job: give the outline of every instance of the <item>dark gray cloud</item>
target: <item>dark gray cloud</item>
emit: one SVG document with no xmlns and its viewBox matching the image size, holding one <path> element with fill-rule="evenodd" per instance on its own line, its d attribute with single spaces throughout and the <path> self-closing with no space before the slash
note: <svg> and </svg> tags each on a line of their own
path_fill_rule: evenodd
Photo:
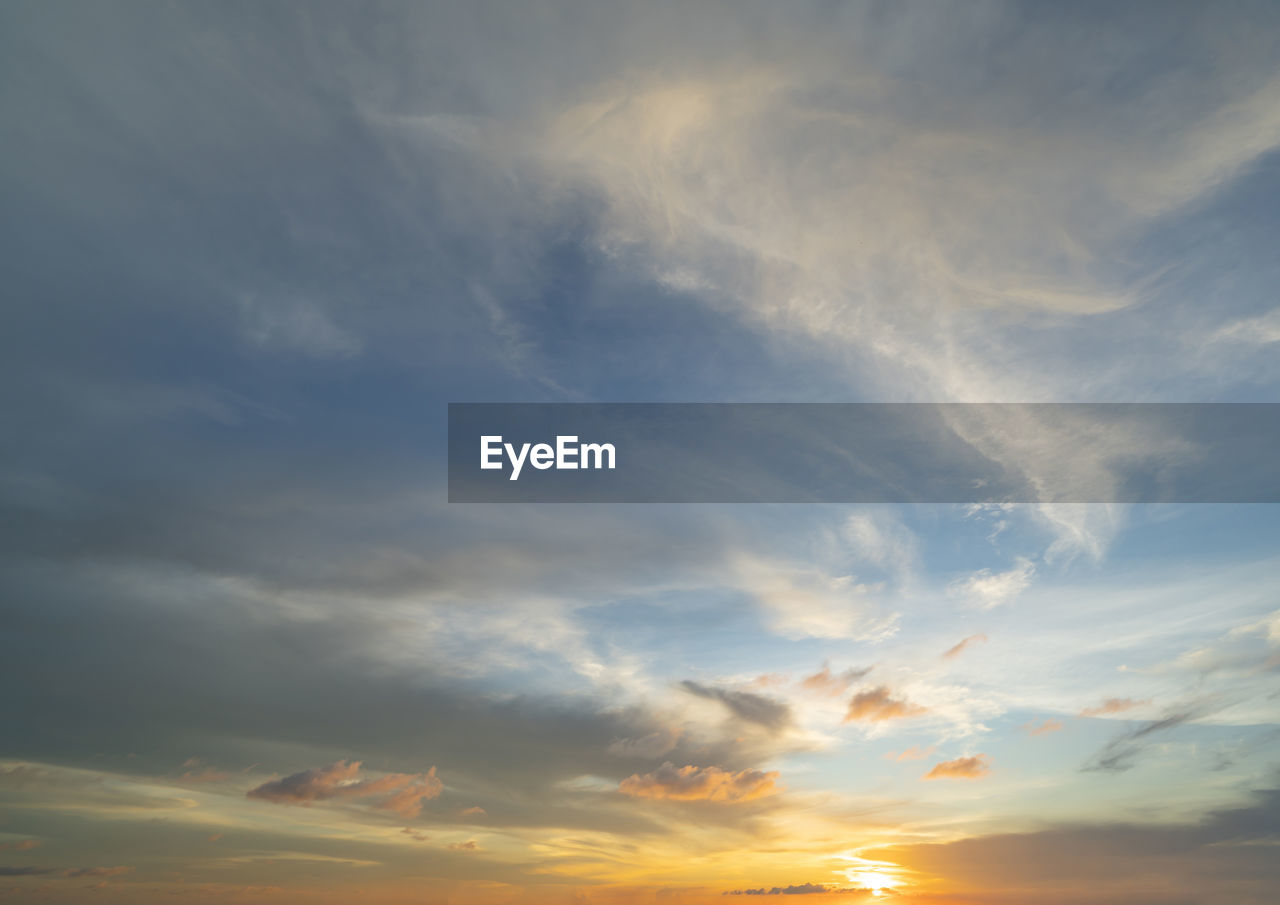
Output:
<svg viewBox="0 0 1280 905">
<path fill-rule="evenodd" d="M 982 836 L 945 844 L 907 845 L 876 850 L 872 857 L 894 861 L 940 879 L 960 899 L 980 888 L 982 901 L 1025 902 L 1026 889 L 1035 889 L 1035 901 L 1058 904 L 1082 901 L 1161 903 L 1203 902 L 1212 905 L 1261 905 L 1272 900 L 1280 878 L 1280 867 L 1272 855 L 1270 842 L 1280 830 L 1280 789 L 1259 790 L 1245 806 L 1212 812 L 1200 821 L 1144 824 L 1102 823 L 1061 826 L 1041 831 Z"/>
<path fill-rule="evenodd" d="M 749 692 L 704 685 L 691 680 L 685 680 L 680 683 L 680 688 L 692 695 L 721 703 L 738 719 L 763 727 L 771 732 L 779 732 L 792 724 L 793 716 L 790 707 L 783 701 Z"/>
<path fill-rule="evenodd" d="M 1081 768 L 1083 772 L 1098 772 L 1121 773 L 1132 769 L 1149 746 L 1151 736 L 1173 730 L 1188 723 L 1223 709 L 1226 705 L 1221 701 L 1200 701 L 1172 710 L 1159 719 L 1147 722 L 1116 737 L 1097 753 Z"/>
</svg>

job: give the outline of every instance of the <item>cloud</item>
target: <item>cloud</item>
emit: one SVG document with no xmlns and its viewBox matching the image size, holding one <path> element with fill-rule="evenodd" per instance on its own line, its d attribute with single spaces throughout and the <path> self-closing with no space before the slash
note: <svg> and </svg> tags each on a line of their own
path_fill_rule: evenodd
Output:
<svg viewBox="0 0 1280 905">
<path fill-rule="evenodd" d="M 987 635 L 982 633 L 969 636 L 964 639 L 954 646 L 950 648 L 941 655 L 943 659 L 952 659 L 956 657 L 972 645 L 980 643 L 984 643 L 988 641 Z"/>
<path fill-rule="evenodd" d="M 927 748 L 921 748 L 917 746 L 913 746 L 900 752 L 888 752 L 885 756 L 886 759 L 898 762 L 914 761 L 921 760 L 929 756 L 935 750 L 935 746 L 930 746 Z"/>
<path fill-rule="evenodd" d="M 123 875 L 132 872 L 135 868 L 128 866 L 117 866 L 113 867 L 94 867 L 71 869 L 64 872 L 64 876 L 70 878 L 83 878 L 106 879 Z"/>
<path fill-rule="evenodd" d="M 938 763 L 927 773 L 921 778 L 925 780 L 950 779 L 966 779 L 970 780 L 983 778 L 991 772 L 990 760 L 986 754 L 979 754 Z"/>
<path fill-rule="evenodd" d="M 697 697 L 716 701 L 722 704 L 738 719 L 761 726 L 771 732 L 777 733 L 791 725 L 793 720 L 791 709 L 785 702 L 748 692 L 711 687 L 689 680 L 680 682 L 679 688 Z"/>
<path fill-rule="evenodd" d="M 470 806 L 459 811 L 459 816 L 485 816 L 487 813 L 484 808 L 477 806 Z"/>
<path fill-rule="evenodd" d="M 1080 821 L 1026 833 L 1004 833 L 969 837 L 953 842 L 896 846 L 875 850 L 874 856 L 902 864 L 953 892 L 957 901 L 1018 903 L 1027 901 L 1064 905 L 1086 902 L 1110 905 L 1167 905 L 1190 902 L 1260 905 L 1274 901 L 1274 890 L 1280 887 L 1280 870 L 1272 842 L 1280 831 L 1280 790 L 1258 791 L 1245 806 L 1210 812 L 1199 820 L 1135 822 Z"/>
<path fill-rule="evenodd" d="M 1045 718 L 1037 724 L 1034 720 L 1018 727 L 1032 736 L 1043 736 L 1060 731 L 1064 728 L 1064 724 L 1058 720 L 1050 718 Z"/>
<path fill-rule="evenodd" d="M 954 581 L 949 587 L 949 593 L 965 600 L 969 605 L 982 610 L 988 610 L 1013 602 L 1030 585 L 1036 570 L 1030 559 L 1019 557 L 1014 568 L 996 573 L 989 569 L 982 569 L 965 578 Z"/>
<path fill-rule="evenodd" d="M 359 337 L 337 326 L 316 300 L 288 299 L 268 299 L 255 293 L 244 293 L 239 298 L 244 334 L 252 343 L 260 346 L 283 348 L 318 358 L 347 358 L 356 355 L 362 350 L 363 344 Z"/>
<path fill-rule="evenodd" d="M 220 782 L 230 778 L 230 773 L 211 767 L 205 767 L 199 770 L 188 770 L 179 777 L 180 781 L 188 783 L 197 784 Z"/>
<path fill-rule="evenodd" d="M 833 674 L 828 664 L 824 663 L 823 667 L 817 672 L 804 678 L 800 684 L 803 689 L 812 693 L 824 696 L 837 697 L 847 692 L 853 683 L 863 678 L 872 671 L 872 667 L 858 668 L 850 668 L 838 674 Z"/>
<path fill-rule="evenodd" d="M 10 842 L 0 843 L 0 851 L 12 850 L 19 851 L 29 851 L 39 847 L 43 843 L 39 840 L 27 839 L 12 843 Z"/>
<path fill-rule="evenodd" d="M 421 774 L 388 774 L 375 779 L 358 780 L 361 763 L 339 761 L 327 766 L 292 774 L 281 779 L 266 782 L 246 793 L 248 798 L 287 804 L 309 805 L 314 802 L 336 799 L 377 799 L 371 806 L 378 809 L 389 810 L 406 817 L 417 816 L 421 811 L 423 802 L 438 797 L 444 786 L 437 776 L 435 767 Z"/>
<path fill-rule="evenodd" d="M 707 801 L 721 803 L 739 803 L 773 795 L 780 791 L 777 781 L 779 775 L 776 771 L 764 772 L 755 770 L 727 771 L 714 766 L 704 768 L 690 765 L 678 768 L 669 762 L 652 773 L 632 775 L 620 783 L 619 790 L 630 797 L 679 801 Z"/>
<path fill-rule="evenodd" d="M 1085 708 L 1080 713 L 1080 717 L 1094 717 L 1121 713 L 1150 704 L 1149 700 L 1137 700 L 1130 698 L 1110 698 L 1097 705 Z"/>
<path fill-rule="evenodd" d="M 721 895 L 746 896 L 790 895 L 827 894 L 859 894 L 870 895 L 874 891 L 869 889 L 835 887 L 811 883 L 805 883 L 783 887 L 726 890 Z"/>
<path fill-rule="evenodd" d="M 882 582 L 860 581 L 856 576 L 814 566 L 743 554 L 732 558 L 728 565 L 730 574 L 724 579 L 758 601 L 768 613 L 772 630 L 783 637 L 795 639 L 812 637 L 873 641 L 890 637 L 896 632 L 899 619 L 897 614 L 883 610 L 881 596 L 886 585 Z"/>
<path fill-rule="evenodd" d="M 1211 340 L 1220 342 L 1224 341 L 1257 345 L 1268 345 L 1280 341 L 1280 307 L 1260 316 L 1238 320 L 1224 325 L 1211 336 Z"/>
<path fill-rule="evenodd" d="M 479 851 L 481 847 L 476 840 L 468 840 L 464 842 L 452 843 L 448 845 L 448 849 L 452 851 L 459 851 L 470 852 Z"/>
<path fill-rule="evenodd" d="M 882 685 L 855 695 L 850 699 L 844 722 L 877 722 L 914 717 L 927 712 L 926 708 L 914 704 L 904 698 L 895 698 L 888 687 Z"/>
<path fill-rule="evenodd" d="M 676 747 L 681 733 L 679 729 L 662 729 L 638 738 L 625 738 L 614 740 L 608 747 L 608 753 L 621 757 L 656 758 L 668 753 Z"/>
<path fill-rule="evenodd" d="M 1221 705 L 1210 701 L 1202 701 L 1179 710 L 1171 711 L 1161 718 L 1147 723 L 1140 727 L 1122 734 L 1111 741 L 1087 763 L 1081 768 L 1082 772 L 1096 772 L 1123 773 L 1133 768 L 1137 759 L 1147 750 L 1149 736 L 1171 730 L 1214 712 Z"/>
</svg>

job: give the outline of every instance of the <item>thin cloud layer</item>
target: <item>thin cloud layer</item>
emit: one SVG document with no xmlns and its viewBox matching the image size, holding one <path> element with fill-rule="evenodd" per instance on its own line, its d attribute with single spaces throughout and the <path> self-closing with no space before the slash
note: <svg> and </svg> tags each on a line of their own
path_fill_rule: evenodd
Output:
<svg viewBox="0 0 1280 905">
<path fill-rule="evenodd" d="M 1127 712 L 1144 706 L 1151 703 L 1147 700 L 1136 700 L 1129 698 L 1108 698 L 1099 704 L 1085 708 L 1079 714 L 1083 717 L 1092 717 L 1112 715 Z"/>
</svg>

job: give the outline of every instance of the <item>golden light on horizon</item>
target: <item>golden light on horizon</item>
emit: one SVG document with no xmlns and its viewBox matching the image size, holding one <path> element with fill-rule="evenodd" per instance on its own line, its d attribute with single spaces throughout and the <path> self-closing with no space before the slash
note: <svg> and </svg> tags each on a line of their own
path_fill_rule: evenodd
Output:
<svg viewBox="0 0 1280 905">
<path fill-rule="evenodd" d="M 892 892 L 907 884 L 905 877 L 907 870 L 894 863 L 864 858 L 855 854 L 840 854 L 840 860 L 850 863 L 850 867 L 839 870 L 853 886 L 871 890 L 876 897 Z"/>
</svg>

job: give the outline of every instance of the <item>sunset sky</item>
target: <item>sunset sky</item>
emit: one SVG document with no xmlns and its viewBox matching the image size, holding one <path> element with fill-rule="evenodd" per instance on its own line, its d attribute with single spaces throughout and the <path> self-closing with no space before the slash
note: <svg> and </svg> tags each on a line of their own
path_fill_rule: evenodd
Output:
<svg viewBox="0 0 1280 905">
<path fill-rule="evenodd" d="M 1280 402 L 1280 7 L 1274 3 L 708 2 L 8 2 L 0 5 L 0 193 L 3 197 L 0 478 L 0 902 L 446 903 L 450 905 L 706 905 L 736 895 L 959 905 L 1262 905 L 1280 900 L 1280 510 L 1275 505 L 465 505 L 446 502 L 447 402 Z M 1070 461 L 1095 440 L 1061 423 L 1002 440 L 1002 462 L 1050 449 Z"/>
</svg>

